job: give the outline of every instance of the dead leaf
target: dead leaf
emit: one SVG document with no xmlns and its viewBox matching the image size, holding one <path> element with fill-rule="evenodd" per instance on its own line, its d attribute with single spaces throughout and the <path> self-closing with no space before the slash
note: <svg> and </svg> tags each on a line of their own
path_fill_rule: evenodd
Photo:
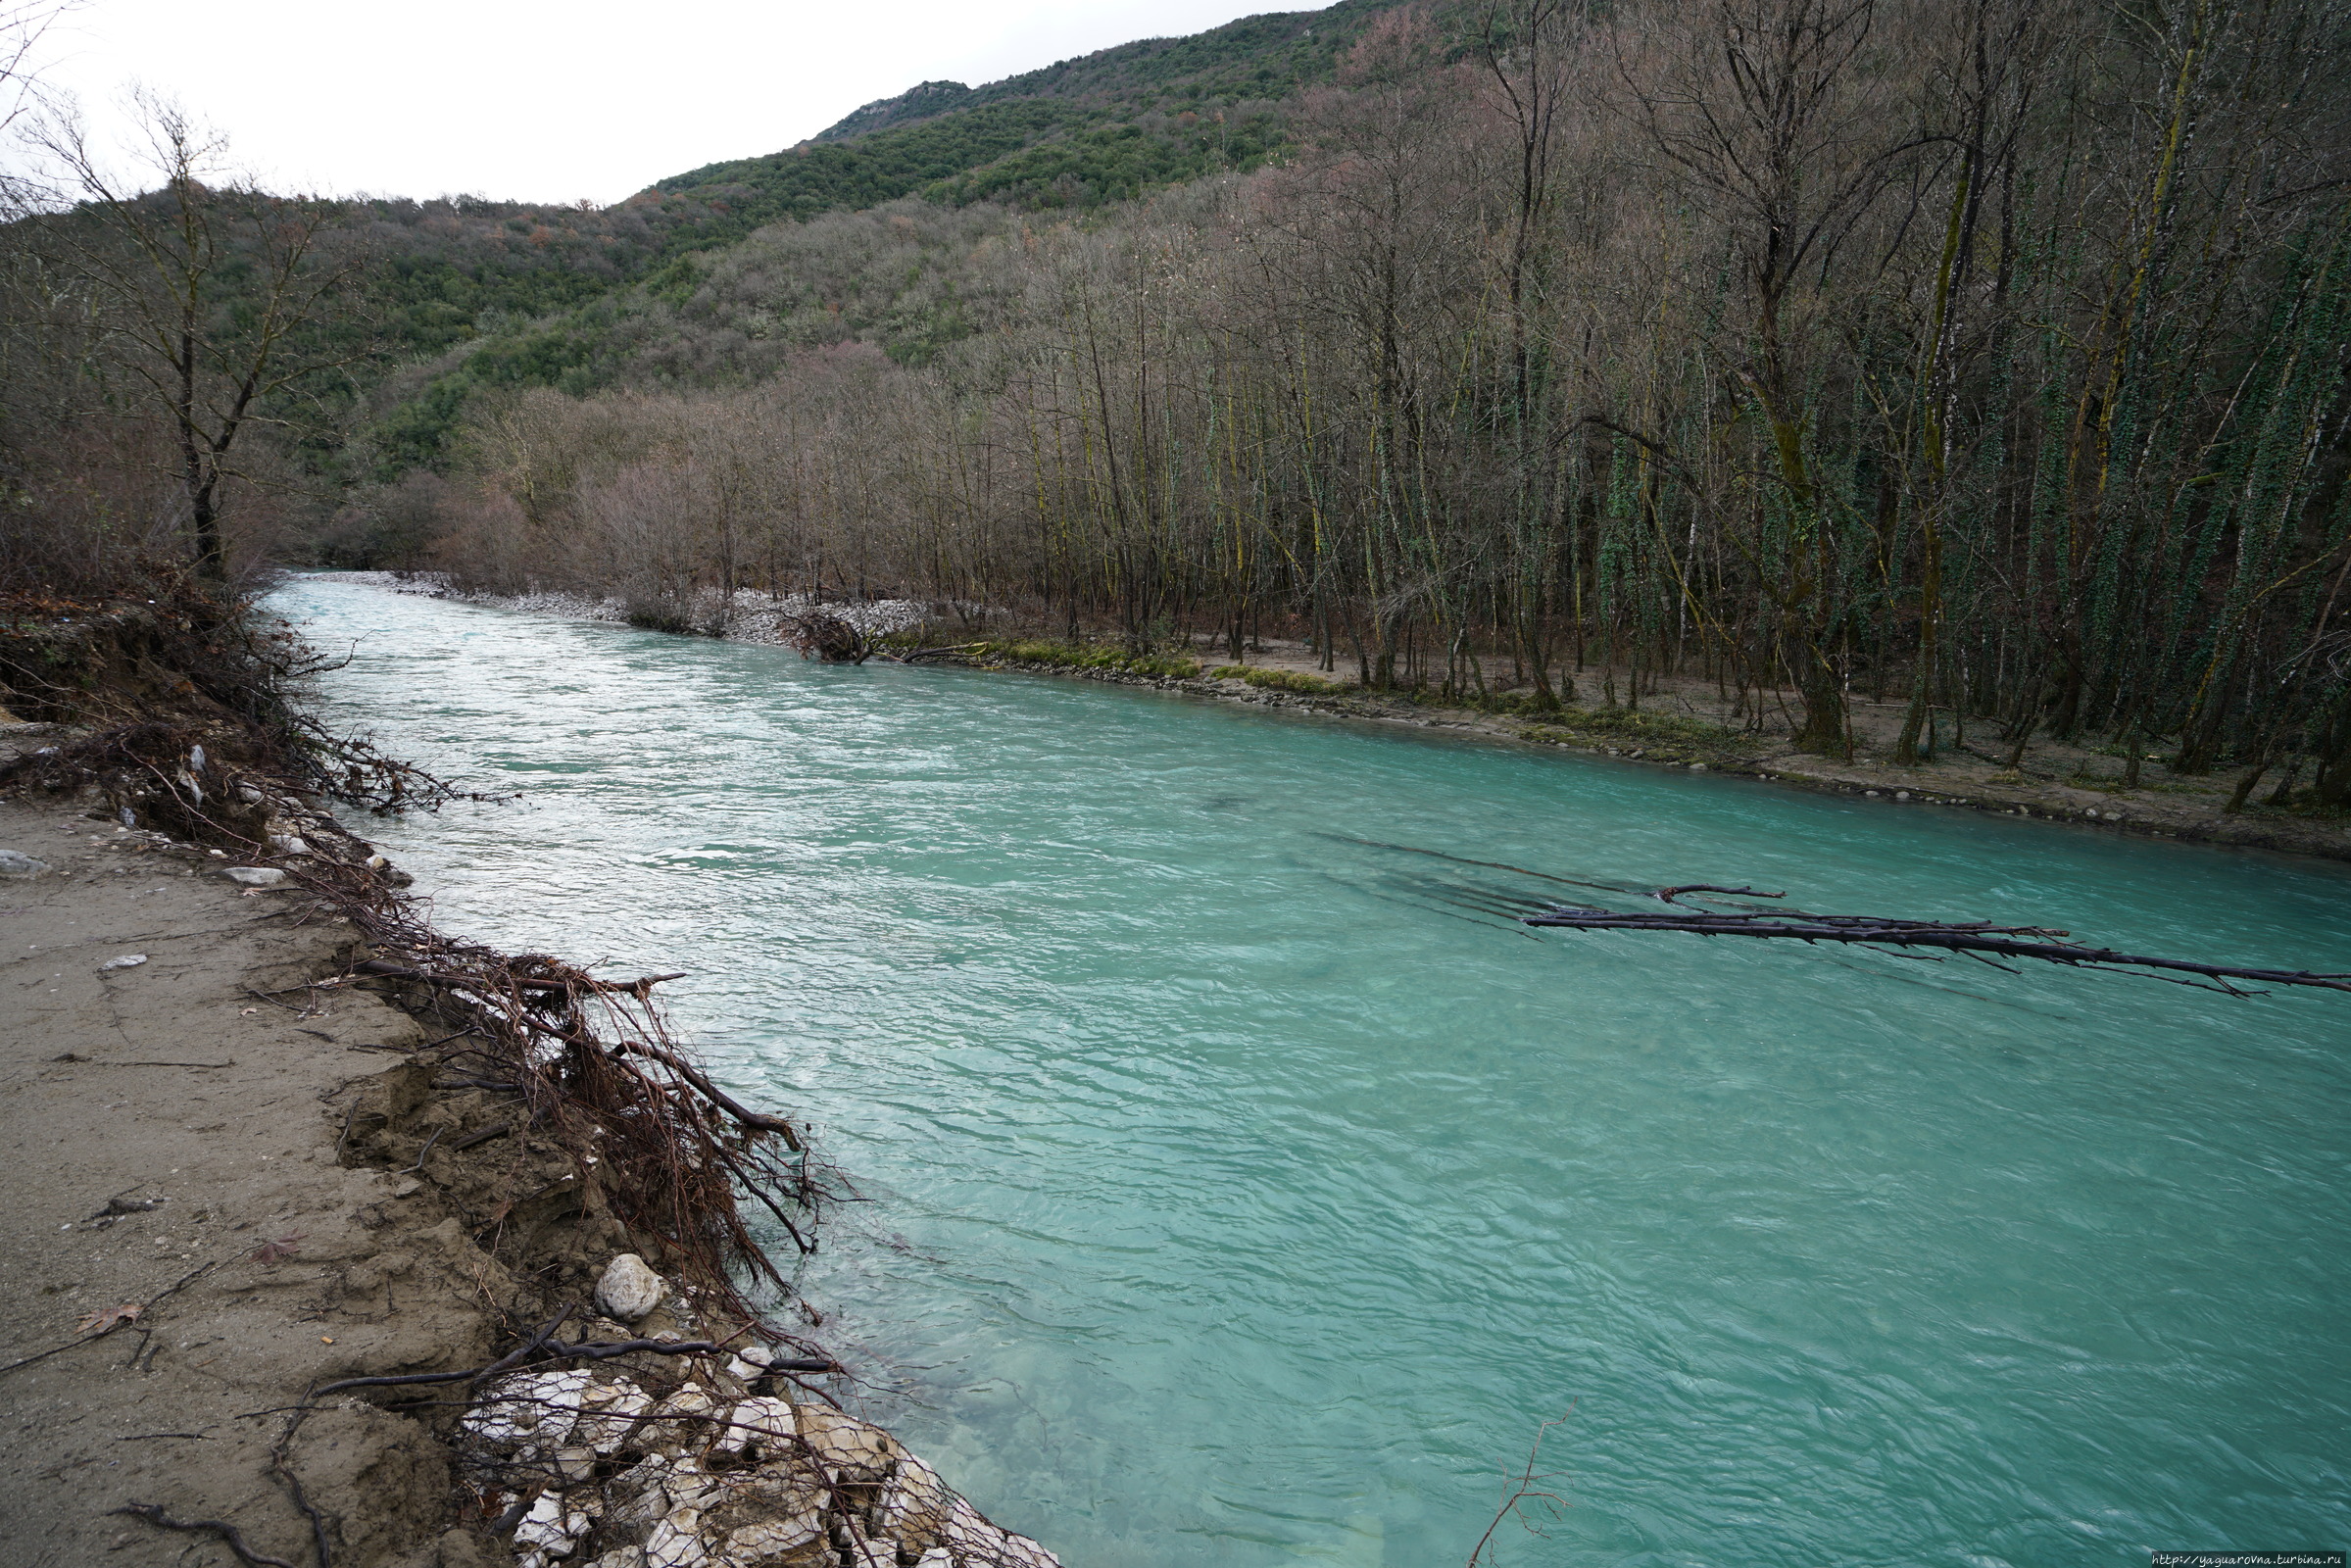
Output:
<svg viewBox="0 0 2351 1568">
<path fill-rule="evenodd" d="M 76 1331 L 83 1334 L 103 1334 L 122 1325 L 135 1321 L 143 1309 L 140 1303 L 127 1302 L 111 1308 L 90 1311 L 82 1316 L 76 1326 Z"/>
<path fill-rule="evenodd" d="M 267 1265 L 272 1265 L 295 1256 L 297 1250 L 297 1245 L 303 1238 L 303 1233 L 291 1233 L 285 1236 L 265 1244 L 249 1254 L 249 1260 Z"/>
</svg>

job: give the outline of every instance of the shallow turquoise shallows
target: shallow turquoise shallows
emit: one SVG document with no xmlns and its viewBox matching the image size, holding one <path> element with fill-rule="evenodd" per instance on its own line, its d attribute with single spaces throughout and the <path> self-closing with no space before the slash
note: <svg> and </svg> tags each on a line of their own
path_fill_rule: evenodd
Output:
<svg viewBox="0 0 2351 1568">
<path fill-rule="evenodd" d="M 689 979 L 665 988 L 679 1022 L 739 1095 L 808 1117 L 872 1202 L 841 1209 L 804 1282 L 882 1418 L 990 1513 L 1086 1568 L 1440 1568 L 1465 1560 L 1543 1421 L 1545 1486 L 1570 1503 L 1544 1529 L 1500 1534 L 1501 1563 L 1821 1568 L 1825 1565 L 2131 1565 L 2153 1547 L 2336 1548 L 2350 1542 L 2351 995 L 2231 999 L 2152 980 L 1667 935 L 1531 933 L 1484 913 L 1490 902 L 1581 891 L 1384 847 L 1394 844 L 1607 884 L 1753 883 L 1814 909 L 2053 924 L 2132 952 L 2351 970 L 2351 876 L 2336 868 L 1251 710 L 1071 680 L 895 666 L 821 667 L 777 651 L 497 612 L 338 583 L 295 582 L 274 601 L 321 650 L 357 654 L 321 683 L 325 715 L 407 756 L 526 799 L 365 828 L 415 872 L 451 931 Z"/>
</svg>

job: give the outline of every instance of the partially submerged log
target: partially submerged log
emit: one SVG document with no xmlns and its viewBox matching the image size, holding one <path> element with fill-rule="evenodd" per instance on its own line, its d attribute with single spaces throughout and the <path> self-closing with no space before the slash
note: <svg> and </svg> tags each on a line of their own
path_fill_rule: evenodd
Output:
<svg viewBox="0 0 2351 1568">
<path fill-rule="evenodd" d="M 1687 885 L 1660 889 L 1652 896 L 1671 907 L 1663 912 L 1628 912 L 1569 905 L 1519 918 L 1528 926 L 1579 930 L 1652 931 L 1803 941 L 1965 954 L 2004 969 L 1998 958 L 2026 958 L 2071 966 L 2135 973 L 2239 996 L 2252 995 L 2230 981 L 2351 991 L 2351 975 L 2239 966 L 2131 955 L 2074 942 L 2067 931 L 2028 926 L 2001 926 L 1986 922 L 1944 922 L 1878 916 L 1819 914 L 1790 909 L 1705 909 L 1681 902 L 1690 896 L 1781 899 L 1784 894 L 1703 885 Z"/>
</svg>

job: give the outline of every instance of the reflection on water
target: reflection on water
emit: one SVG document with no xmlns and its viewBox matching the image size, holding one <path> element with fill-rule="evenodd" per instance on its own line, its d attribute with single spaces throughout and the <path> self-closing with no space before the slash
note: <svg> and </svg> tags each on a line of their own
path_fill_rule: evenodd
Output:
<svg viewBox="0 0 2351 1568">
<path fill-rule="evenodd" d="M 1507 870 L 1399 853 L 1399 845 L 1597 884 L 1752 883 L 1818 906 L 2052 924 L 2128 950 L 2341 969 L 2351 952 L 2351 882 L 2338 869 L 1406 734 L 1077 682 L 949 670 L 818 666 L 770 651 L 493 612 L 347 585 L 295 583 L 277 601 L 323 646 L 360 639 L 324 701 L 401 753 L 529 796 L 375 830 L 459 932 L 642 968 L 690 970 L 671 1004 L 734 1091 L 811 1116 L 873 1202 L 845 1210 L 805 1283 L 872 1381 L 866 1401 L 989 1511 L 1089 1568 L 1311 1563 L 1421 1568 L 1465 1558 L 1541 1422 L 1568 1509 L 1546 1539 L 1504 1537 L 1504 1564 L 2143 1564 L 2149 1546 L 2339 1544 L 2350 1532 L 2343 1331 L 2351 998 L 2229 999 L 2144 980 L 1633 934 L 1530 933 L 1509 912 L 1574 891 Z"/>
</svg>

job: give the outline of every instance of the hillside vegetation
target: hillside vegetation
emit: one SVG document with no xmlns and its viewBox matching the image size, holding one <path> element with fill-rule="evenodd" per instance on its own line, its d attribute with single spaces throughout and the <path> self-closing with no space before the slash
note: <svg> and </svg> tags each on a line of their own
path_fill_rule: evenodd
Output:
<svg viewBox="0 0 2351 1568">
<path fill-rule="evenodd" d="M 2237 796 L 2331 812 L 2351 804 L 2351 0 L 2287 0 L 2260 9 L 2081 0 L 1641 0 L 1608 9 L 1522 0 L 1496 8 L 1349 6 L 1117 50 L 975 90 L 938 82 L 862 110 L 801 150 L 702 170 L 543 242 L 555 310 L 418 354 L 366 396 L 331 459 L 355 484 L 320 541 L 332 560 L 439 566 L 474 588 L 611 594 L 675 624 L 713 592 L 879 593 L 1009 608 L 1064 640 L 1105 632 L 1138 656 L 1178 632 L 1214 631 L 1236 660 L 1262 630 L 1308 639 L 1325 671 L 1540 713 L 1588 697 L 1630 710 L 1669 678 L 1716 683 L 1736 719 L 1832 757 L 1851 750 L 1853 694 L 1905 703 L 1900 760 L 1967 748 L 2013 760 L 2035 734 L 2107 749 L 2132 786 L 2150 756 L 2184 775 L 2238 768 Z M 486 291 L 525 289 L 513 219 L 439 241 Z"/>
<path fill-rule="evenodd" d="M 767 156 L 716 164 L 656 183 L 654 194 L 693 198 L 724 211 L 696 233 L 742 232 L 766 220 L 869 206 L 912 193 L 947 202 L 1009 197 L 1032 207 L 1090 206 L 1131 198 L 1151 187 L 1220 170 L 1250 167 L 1283 139 L 1271 103 L 1331 75 L 1334 63 L 1382 5 L 1366 0 L 1347 0 L 1327 11 L 1254 16 L 1192 37 L 1139 41 L 972 89 L 955 82 L 926 82 L 894 99 L 867 105 L 805 144 Z"/>
<path fill-rule="evenodd" d="M 1291 144 L 1287 99 L 1331 75 L 1336 61 L 1390 0 L 1347 0 L 1325 11 L 1254 16 L 1192 37 L 1142 40 L 982 86 L 931 81 L 858 111 L 796 148 L 710 165 L 658 182 L 612 211 L 616 220 L 643 227 L 653 243 L 614 283 L 644 281 L 638 290 L 577 289 L 559 301 L 554 278 L 542 311 L 587 306 L 561 318 L 521 325 L 495 312 L 473 317 L 440 344 L 416 336 L 405 345 L 418 351 L 459 350 L 427 377 L 395 382 L 368 442 L 363 469 L 385 481 L 416 466 L 438 466 L 461 414 L 479 391 L 539 385 L 577 393 L 610 384 L 615 359 L 643 338 L 642 318 L 694 295 L 703 260 L 758 233 L 763 226 L 874 208 L 910 196 L 947 208 L 988 202 L 1030 212 L 1089 212 L 1213 173 L 1256 169 Z M 900 345 L 959 333 L 952 318 L 899 336 Z"/>
</svg>

